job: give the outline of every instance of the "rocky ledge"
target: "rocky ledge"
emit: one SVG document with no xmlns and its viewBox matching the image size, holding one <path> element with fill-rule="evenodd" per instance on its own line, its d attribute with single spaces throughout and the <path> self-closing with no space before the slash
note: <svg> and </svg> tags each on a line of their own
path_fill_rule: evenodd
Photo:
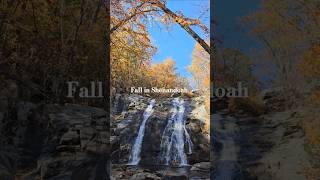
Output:
<svg viewBox="0 0 320 180">
<path fill-rule="evenodd" d="M 100 109 L 86 106 L 67 104 L 63 106 L 52 104 L 47 105 L 24 102 L 10 102 L 5 99 L 1 100 L 0 126 L 1 130 L 0 137 L 1 142 L 0 149 L 0 179 L 6 180 L 17 179 L 45 179 L 52 180 L 57 179 L 62 180 L 77 179 L 81 180 L 96 179 L 108 179 L 108 152 L 109 129 L 106 112 Z"/>
</svg>

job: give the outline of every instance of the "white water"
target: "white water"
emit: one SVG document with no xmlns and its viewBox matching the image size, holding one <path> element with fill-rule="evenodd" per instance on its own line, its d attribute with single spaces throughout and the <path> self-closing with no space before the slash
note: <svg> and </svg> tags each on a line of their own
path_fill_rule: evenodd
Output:
<svg viewBox="0 0 320 180">
<path fill-rule="evenodd" d="M 185 127 L 185 123 L 184 112 L 185 112 L 184 101 L 183 99 L 175 98 L 172 102 L 173 108 L 172 106 L 171 112 L 172 114 L 168 121 L 168 123 L 163 133 L 161 143 L 161 152 L 160 157 L 162 162 L 163 162 L 167 165 L 177 165 L 182 166 L 188 164 L 186 155 L 185 150 L 185 144 L 187 147 L 187 153 L 190 154 L 192 153 L 192 143 L 189 135 Z"/>
<path fill-rule="evenodd" d="M 131 151 L 131 154 L 129 160 L 129 165 L 138 165 L 138 162 L 139 164 L 141 158 L 140 156 L 143 139 L 145 131 L 145 126 L 148 119 L 152 113 L 153 111 L 153 107 L 155 103 L 155 101 L 154 99 L 150 101 L 150 103 L 144 112 L 143 116 L 143 120 L 139 128 L 138 135 L 135 140 L 135 142 Z"/>
<path fill-rule="evenodd" d="M 222 145 L 222 149 L 219 154 L 215 163 L 217 168 L 214 170 L 213 179 L 220 180 L 224 180 L 243 179 L 242 174 L 240 167 L 241 167 L 238 162 L 238 156 L 239 148 L 235 141 L 238 129 L 237 130 L 236 122 L 237 120 L 231 117 L 223 117 L 219 114 L 213 114 L 211 117 L 212 119 L 214 130 L 217 134 L 216 138 Z"/>
</svg>

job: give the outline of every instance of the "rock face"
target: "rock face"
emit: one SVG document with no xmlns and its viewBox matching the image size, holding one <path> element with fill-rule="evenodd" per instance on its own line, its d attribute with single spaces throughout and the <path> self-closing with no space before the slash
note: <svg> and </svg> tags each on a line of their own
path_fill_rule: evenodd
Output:
<svg viewBox="0 0 320 180">
<path fill-rule="evenodd" d="M 34 104 L 26 102 L 10 102 L 9 105 L 2 109 L 2 120 L 0 126 L 0 137 L 1 141 L 0 156 L 0 166 L 6 168 L 1 168 L 0 175 L 0 179 L 12 179 L 16 178 L 31 179 L 106 179 L 108 173 L 107 168 L 108 160 L 106 154 L 108 154 L 108 143 L 109 139 L 107 115 L 105 111 L 97 108 L 68 104 L 64 106 L 58 105 L 48 105 Z"/>
<path fill-rule="evenodd" d="M 59 179 L 75 179 L 79 180 L 102 179 L 108 179 L 108 156 L 111 149 L 112 163 L 127 164 L 133 142 L 142 119 L 143 113 L 151 98 L 132 95 L 128 96 L 118 95 L 116 106 L 112 108 L 112 121 L 110 130 L 107 113 L 99 108 L 70 104 L 63 105 L 49 104 L 38 104 L 0 98 L 0 179 L 46 179 L 50 180 Z M 168 99 L 158 100 L 146 126 L 144 141 L 142 147 L 141 160 L 141 164 L 157 164 L 159 160 L 160 145 L 162 133 L 167 123 L 170 113 L 172 97 Z M 209 141 L 203 127 L 203 120 L 192 113 L 196 106 L 194 98 L 186 101 L 186 112 L 189 113 L 186 128 L 192 138 L 194 146 L 193 153 L 187 156 L 190 164 L 200 163 L 209 159 Z M 172 179 L 182 179 L 186 177 L 178 173 L 173 173 L 164 177 L 161 172 L 141 171 L 140 174 L 135 175 L 134 179 L 155 179 L 159 178 Z M 110 139 L 111 146 L 108 144 Z M 194 111 L 198 113 L 201 111 Z"/>
<path fill-rule="evenodd" d="M 205 161 L 209 161 L 210 157 L 210 136 L 207 131 L 206 132 L 205 125 L 206 121 L 209 117 L 205 109 L 204 100 L 202 97 L 196 97 L 198 98 L 194 98 L 191 102 L 191 107 L 192 111 L 188 114 L 188 119 L 187 126 L 186 126 L 189 132 L 191 139 L 193 143 L 193 153 L 188 158 L 189 164 L 192 164 L 201 162 Z"/>
<path fill-rule="evenodd" d="M 134 170 L 123 166 L 128 163 L 131 150 L 138 131 L 143 118 L 143 113 L 151 99 L 147 97 L 132 95 L 127 97 L 123 96 L 123 104 L 127 104 L 127 107 L 123 107 L 124 111 L 113 114 L 111 124 L 111 158 L 112 164 L 116 164 L 116 168 L 113 168 L 113 177 L 117 179 L 125 179 L 130 174 L 137 174 L 135 178 L 138 179 L 152 179 L 148 176 L 150 172 L 158 177 L 152 177 L 155 179 L 159 178 L 164 179 L 189 179 L 189 175 L 169 171 L 172 174 L 164 174 L 164 172 L 152 171 L 144 171 L 147 169 Z M 160 148 L 162 136 L 165 128 L 171 115 L 172 102 L 173 98 L 169 98 L 167 99 L 157 99 L 153 111 L 146 124 L 145 129 L 145 133 L 141 149 L 141 160 L 139 164 L 145 166 L 160 166 Z M 186 128 L 191 138 L 193 145 L 192 153 L 187 155 L 188 163 L 191 165 L 198 163 L 208 162 L 210 158 L 210 140 L 208 132 L 206 132 L 205 127 L 206 112 L 204 106 L 204 102 L 202 98 L 191 98 L 189 99 L 185 99 Z M 194 169 L 194 173 L 195 177 L 208 175 L 210 174 L 203 171 L 201 175 L 199 168 L 198 170 Z"/>
<path fill-rule="evenodd" d="M 262 96 L 263 101 L 268 112 L 278 111 L 282 111 L 285 110 L 286 107 L 284 95 L 284 92 L 282 88 L 272 88 L 274 89 L 270 89 L 264 90 L 261 94 L 261 98 Z"/>
<path fill-rule="evenodd" d="M 143 118 L 142 115 L 150 100 L 150 98 L 132 95 L 128 97 L 125 104 L 128 104 L 127 111 L 123 111 L 122 114 L 115 115 L 114 113 L 111 125 L 112 129 L 111 140 L 112 138 L 112 162 L 118 164 L 124 164 L 128 163 L 131 147 L 136 137 L 141 122 Z M 156 100 L 156 104 L 153 110 L 154 111 L 147 122 L 142 147 L 141 159 L 140 164 L 149 165 L 159 165 L 159 159 L 161 139 L 165 127 L 171 114 L 170 110 L 172 106 L 171 102 L 173 98 L 167 98 L 169 99 Z M 193 153 L 187 158 L 191 163 L 195 163 L 203 161 L 207 161 L 210 156 L 209 149 L 209 136 L 204 131 L 204 117 L 201 117 L 205 112 L 202 99 L 191 99 L 186 101 L 186 105 L 187 123 L 186 128 L 190 135 L 194 145 Z M 202 108 L 194 109 L 197 107 L 201 107 Z"/>
</svg>

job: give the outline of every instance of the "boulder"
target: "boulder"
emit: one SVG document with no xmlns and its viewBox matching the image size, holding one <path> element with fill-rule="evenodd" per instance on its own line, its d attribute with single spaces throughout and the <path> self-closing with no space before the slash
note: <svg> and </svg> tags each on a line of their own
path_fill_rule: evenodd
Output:
<svg viewBox="0 0 320 180">
<path fill-rule="evenodd" d="M 210 171 L 211 163 L 212 162 L 201 162 L 199 163 L 193 164 L 190 170 L 193 171 L 208 171 L 208 172 Z"/>
<path fill-rule="evenodd" d="M 161 180 L 161 178 L 156 175 L 155 175 L 151 173 L 146 172 L 142 172 L 140 173 L 135 174 L 130 178 L 128 179 L 131 180 Z"/>
<path fill-rule="evenodd" d="M 210 174 L 211 162 L 199 162 L 201 163 L 197 163 L 193 165 L 192 166 L 190 170 L 191 171 L 190 174 L 190 179 L 204 179 L 209 180 L 210 178 Z"/>
</svg>

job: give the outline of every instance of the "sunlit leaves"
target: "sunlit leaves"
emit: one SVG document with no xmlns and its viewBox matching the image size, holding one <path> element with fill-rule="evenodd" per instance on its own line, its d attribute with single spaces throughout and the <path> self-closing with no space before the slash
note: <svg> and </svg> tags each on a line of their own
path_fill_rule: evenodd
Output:
<svg viewBox="0 0 320 180">
<path fill-rule="evenodd" d="M 192 62 L 188 69 L 192 74 L 197 87 L 199 89 L 202 91 L 206 91 L 209 89 L 210 75 L 210 57 L 208 53 L 197 43 L 194 48 L 193 50 L 192 57 Z"/>
<path fill-rule="evenodd" d="M 161 63 L 156 63 L 151 66 L 149 73 L 150 73 L 151 81 L 152 85 L 155 87 L 173 88 L 177 86 L 178 82 L 178 76 L 176 73 L 175 61 L 171 58 L 167 58 Z"/>
</svg>

